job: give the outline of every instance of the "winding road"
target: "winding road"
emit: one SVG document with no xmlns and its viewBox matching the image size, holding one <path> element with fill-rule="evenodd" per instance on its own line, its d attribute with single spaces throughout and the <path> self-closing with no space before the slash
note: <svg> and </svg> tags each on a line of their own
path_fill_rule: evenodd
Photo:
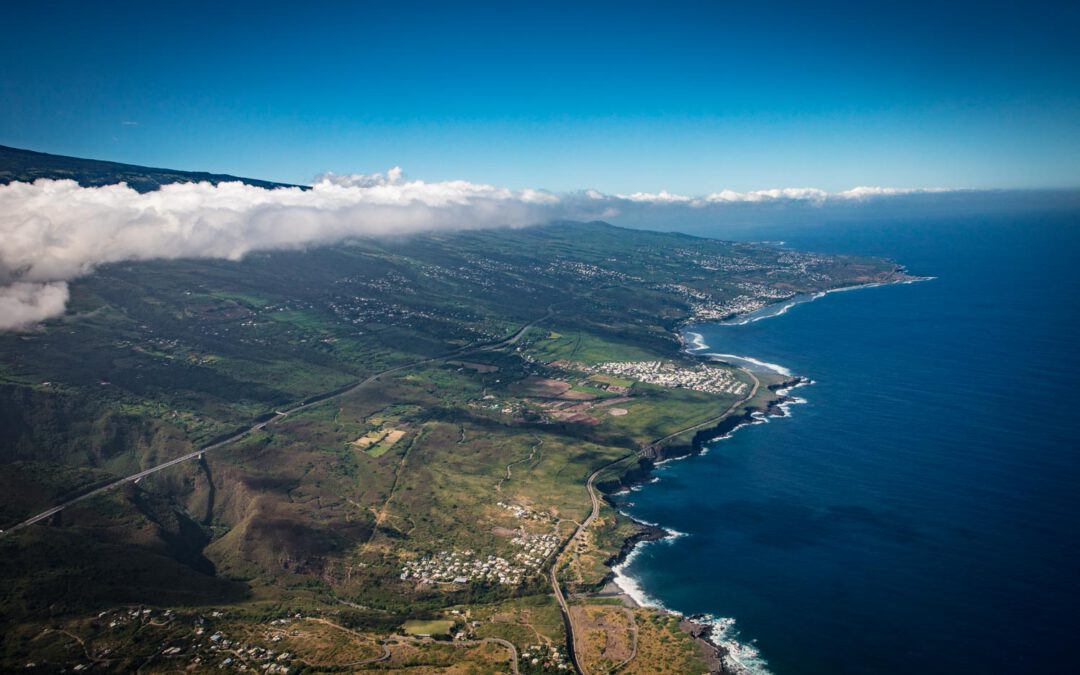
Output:
<svg viewBox="0 0 1080 675">
<path fill-rule="evenodd" d="M 607 463 L 596 469 L 587 477 L 586 486 L 592 505 L 592 510 L 588 517 L 579 524 L 572 535 L 565 542 L 555 557 L 550 572 L 550 578 L 555 597 L 559 605 L 567 631 L 567 649 L 570 660 L 577 671 L 583 675 L 588 675 L 577 656 L 574 621 L 564 594 L 558 581 L 557 574 L 559 557 L 577 538 L 580 534 L 592 524 L 598 516 L 601 505 L 601 500 L 595 489 L 595 478 L 606 469 L 627 459 L 638 456 L 639 452 L 633 452 Z"/>
</svg>

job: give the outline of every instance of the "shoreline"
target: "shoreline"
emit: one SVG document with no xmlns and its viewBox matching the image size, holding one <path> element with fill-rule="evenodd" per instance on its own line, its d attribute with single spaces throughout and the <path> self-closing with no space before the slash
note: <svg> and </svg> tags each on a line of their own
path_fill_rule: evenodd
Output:
<svg viewBox="0 0 1080 675">
<path fill-rule="evenodd" d="M 741 427 L 769 422 L 771 417 L 787 417 L 791 415 L 790 406 L 808 402 L 790 394 L 794 389 L 815 383 L 811 379 L 793 374 L 787 367 L 746 356 L 705 352 L 710 348 L 700 333 L 692 331 L 691 327 L 708 323 L 730 326 L 737 326 L 783 315 L 795 306 L 817 300 L 833 293 L 900 284 L 906 285 L 936 279 L 931 276 L 918 277 L 909 275 L 901 269 L 902 279 L 851 285 L 779 300 L 753 311 L 716 321 L 686 321 L 675 326 L 682 352 L 692 357 L 724 362 L 743 369 L 730 360 L 741 361 L 787 379 L 767 386 L 776 396 L 764 406 L 746 406 L 740 415 L 733 412 L 713 426 L 697 432 L 690 443 L 650 452 L 651 465 L 643 471 L 638 470 L 620 476 L 621 487 L 617 491 L 603 494 L 603 499 L 621 515 L 629 519 L 639 527 L 639 531 L 625 540 L 618 553 L 604 563 L 611 571 L 605 576 L 601 590 L 592 594 L 597 597 L 618 598 L 628 607 L 644 608 L 681 617 L 680 627 L 695 640 L 712 673 L 723 675 L 745 675 L 770 672 L 756 647 L 738 640 L 734 618 L 697 614 L 688 616 L 664 606 L 660 600 L 651 597 L 642 589 L 638 580 L 623 572 L 648 543 L 675 542 L 684 534 L 657 524 L 642 521 L 619 509 L 611 497 L 628 494 L 660 479 L 652 473 L 655 467 L 669 462 L 707 453 L 710 444 L 730 438 Z"/>
<path fill-rule="evenodd" d="M 766 386 L 776 395 L 764 406 L 746 406 L 741 413 L 733 412 L 713 426 L 696 432 L 690 442 L 655 451 L 648 456 L 652 463 L 647 470 L 622 475 L 620 490 L 603 494 L 603 499 L 620 514 L 638 526 L 639 531 L 626 539 L 617 554 L 604 562 L 611 570 L 605 577 L 601 590 L 591 594 L 595 597 L 618 598 L 627 607 L 648 609 L 680 618 L 680 626 L 695 642 L 701 655 L 708 664 L 710 673 L 720 675 L 749 675 L 753 673 L 769 673 L 755 646 L 738 641 L 734 618 L 705 615 L 687 615 L 667 607 L 660 600 L 648 595 L 635 578 L 625 573 L 626 569 L 648 544 L 673 543 L 686 534 L 633 517 L 612 501 L 613 497 L 637 491 L 660 480 L 652 471 L 657 466 L 707 453 L 710 444 L 729 438 L 742 427 L 769 422 L 770 417 L 785 417 L 790 415 L 789 406 L 806 401 L 788 395 L 791 390 L 812 383 L 809 379 L 788 375 L 781 381 Z"/>
<path fill-rule="evenodd" d="M 933 276 L 918 276 L 910 275 L 902 268 L 894 272 L 902 278 L 880 281 L 875 281 L 838 287 L 822 291 L 798 294 L 769 303 L 749 312 L 731 314 L 720 319 L 704 320 L 696 320 L 693 316 L 681 324 L 678 328 L 707 323 L 732 326 L 744 325 L 766 319 L 781 316 L 793 308 L 825 297 L 830 294 L 893 285 L 906 285 L 933 280 L 937 278 Z"/>
</svg>

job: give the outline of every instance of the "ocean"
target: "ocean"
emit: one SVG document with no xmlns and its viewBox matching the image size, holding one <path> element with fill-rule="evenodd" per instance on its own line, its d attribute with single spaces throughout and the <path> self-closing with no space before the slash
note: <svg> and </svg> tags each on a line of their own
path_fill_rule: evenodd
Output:
<svg viewBox="0 0 1080 675">
<path fill-rule="evenodd" d="M 707 613 L 742 647 L 739 657 L 748 673 L 1075 673 L 1080 604 L 1080 438 L 1073 387 L 1079 381 L 1080 213 L 777 227 L 758 235 L 798 249 L 887 256 L 934 280 L 829 294 L 771 318 L 734 325 L 691 326 L 711 352 L 746 356 L 783 367 L 814 382 L 790 393 L 803 402 L 787 407 L 790 415 L 742 428 L 694 457 L 661 465 L 656 480 L 618 498 L 625 513 L 671 530 L 676 536 L 638 547 L 620 571 L 620 582 L 641 600 L 687 614 Z"/>
</svg>

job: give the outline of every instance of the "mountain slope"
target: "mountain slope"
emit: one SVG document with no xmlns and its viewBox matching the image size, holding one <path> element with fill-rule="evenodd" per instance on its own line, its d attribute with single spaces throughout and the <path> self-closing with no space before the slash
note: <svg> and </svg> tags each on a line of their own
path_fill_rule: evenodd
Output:
<svg viewBox="0 0 1080 675">
<path fill-rule="evenodd" d="M 139 192 L 150 192 L 166 184 L 204 181 L 214 184 L 237 181 L 262 188 L 298 187 L 282 183 L 204 172 L 193 172 L 158 168 L 50 154 L 0 145 L 0 185 L 17 181 L 30 182 L 40 178 L 55 179 L 74 179 L 82 186 L 95 187 L 123 182 Z"/>
</svg>

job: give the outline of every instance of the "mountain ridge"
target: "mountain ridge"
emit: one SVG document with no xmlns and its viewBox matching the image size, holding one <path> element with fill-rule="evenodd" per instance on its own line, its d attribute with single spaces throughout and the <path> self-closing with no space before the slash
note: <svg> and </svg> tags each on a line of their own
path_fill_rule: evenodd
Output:
<svg viewBox="0 0 1080 675">
<path fill-rule="evenodd" d="M 203 171 L 187 171 L 60 155 L 0 145 L 0 185 L 16 182 L 31 182 L 40 178 L 60 180 L 71 179 L 86 187 L 99 187 L 124 182 L 137 191 L 143 193 L 153 191 L 166 184 L 196 182 L 208 182 L 215 185 L 224 182 L 241 182 L 248 185 L 270 189 L 290 187 L 311 188 L 304 186 Z"/>
</svg>

